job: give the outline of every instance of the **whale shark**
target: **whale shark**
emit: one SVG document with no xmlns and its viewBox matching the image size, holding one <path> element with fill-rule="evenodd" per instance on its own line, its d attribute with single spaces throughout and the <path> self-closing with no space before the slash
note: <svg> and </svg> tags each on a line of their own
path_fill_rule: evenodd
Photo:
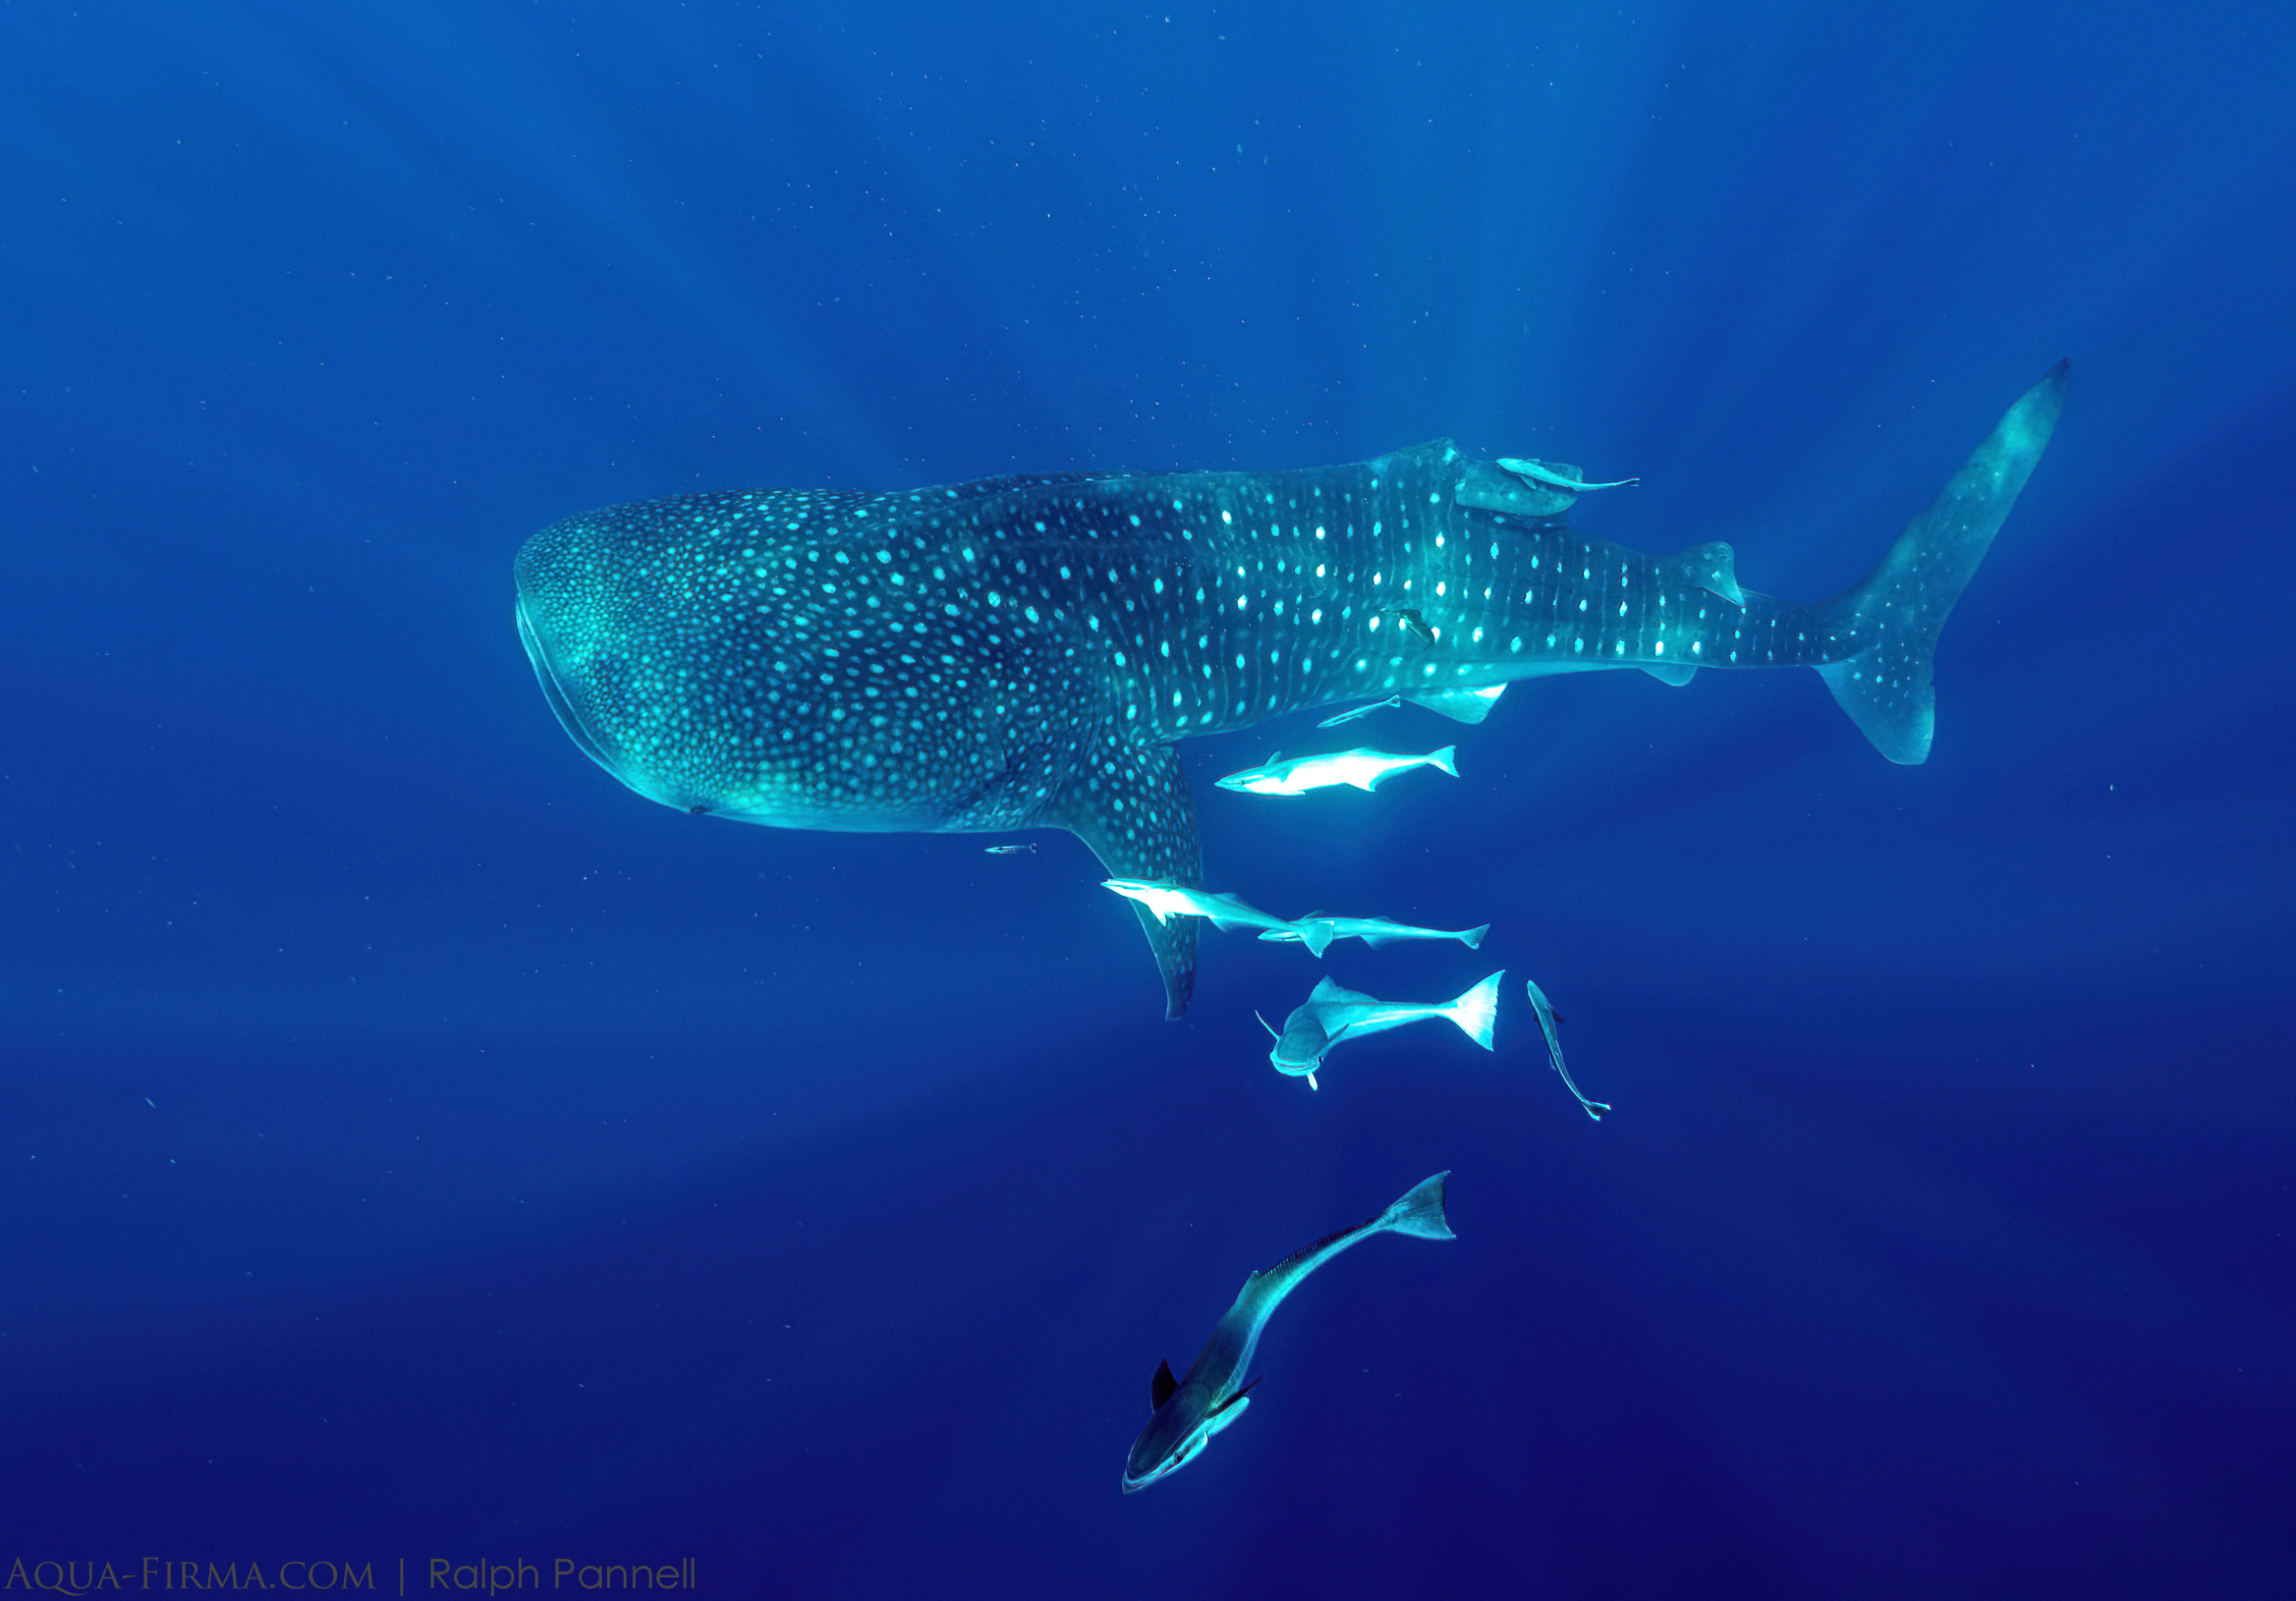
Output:
<svg viewBox="0 0 2296 1601">
<path fill-rule="evenodd" d="M 1742 588 L 1726 542 L 1648 556 L 1577 529 L 1566 516 L 1586 480 L 1560 464 L 1468 458 L 1446 438 L 1349 465 L 1267 471 L 1085 472 L 1009 476 L 897 492 L 781 489 L 700 493 L 605 508 L 559 521 L 529 537 L 515 557 L 516 625 L 548 702 L 576 745 L 638 795 L 692 812 L 789 828 L 950 832 L 1064 828 L 1085 841 L 1110 877 L 1200 885 L 1201 852 L 1177 745 L 1315 706 L 1396 694 L 1463 722 L 1480 722 L 1507 685 L 1553 674 L 1636 668 L 1679 685 L 1701 669 L 1813 667 L 1880 754 L 1902 764 L 1925 760 L 1933 734 L 1932 655 L 1941 627 L 2037 464 L 2061 412 L 2068 364 L 2060 362 L 2021 399 L 1855 588 L 1806 607 Z M 1198 922 L 1136 909 L 1176 1019 L 1192 994 Z M 1379 626 L 1404 613 L 1420 627 Z"/>
</svg>

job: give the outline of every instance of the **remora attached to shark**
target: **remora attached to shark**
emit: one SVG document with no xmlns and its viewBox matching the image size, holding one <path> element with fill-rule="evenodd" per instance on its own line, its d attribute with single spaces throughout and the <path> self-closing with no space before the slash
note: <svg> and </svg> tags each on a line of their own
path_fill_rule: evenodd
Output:
<svg viewBox="0 0 2296 1601">
<path fill-rule="evenodd" d="M 1175 744 L 1325 703 L 1396 693 L 1466 721 L 1480 721 L 1505 684 L 1554 673 L 1636 667 L 1680 684 L 1700 668 L 1811 667 L 1885 757 L 1915 764 L 1932 744 L 1932 655 L 1942 625 L 2031 473 L 2061 412 L 2068 366 L 2061 362 L 2025 395 L 1860 585 L 1808 608 L 1740 588 L 1730 546 L 1714 541 L 1653 558 L 1580 532 L 1562 520 L 1584 480 L 1541 464 L 1472 461 L 1443 440 L 1352 465 L 1282 471 L 1015 476 L 899 493 L 795 490 L 708 493 L 609 508 L 556 523 L 527 540 L 516 560 L 518 629 L 554 712 L 584 751 L 638 794 L 681 809 L 783 827 L 906 831 L 1072 830 L 1115 877 L 1197 885 L 1201 854 Z M 1168 1017 L 1185 1010 L 1193 985 L 1196 920 L 1163 921 L 1136 907 L 1165 981 Z M 1374 627 L 1400 607 L 1424 628 Z"/>
</svg>

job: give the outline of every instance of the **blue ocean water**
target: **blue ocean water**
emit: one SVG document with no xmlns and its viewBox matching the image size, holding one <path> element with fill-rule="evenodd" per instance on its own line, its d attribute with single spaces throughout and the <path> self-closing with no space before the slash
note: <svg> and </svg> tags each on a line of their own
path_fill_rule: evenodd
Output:
<svg viewBox="0 0 2296 1601">
<path fill-rule="evenodd" d="M 2291 1090 L 2291 444 L 2296 441 L 2296 15 L 2276 7 L 1552 5 L 942 8 L 860 0 L 837 6 L 11 6 L 0 12 L 0 534 L 10 596 L 0 646 L 0 1562 L 149 1576 L 333 1561 L 414 1594 L 469 1566 L 683 1564 L 706 1595 L 2272 1595 L 2296 1570 L 2296 1093 Z M 510 625 L 510 556 L 542 524 L 600 505 L 726 486 L 913 487 L 1012 471 L 1281 468 L 1357 459 L 1436 436 L 1644 481 L 1579 507 L 1582 527 L 1645 551 L 1728 538 L 1748 585 L 1810 601 L 1852 583 L 2029 382 L 2069 355 L 2073 399 L 2055 443 L 1943 636 L 1932 759 L 1882 762 L 1807 673 L 1592 675 L 1520 688 L 1459 741 L 1461 776 L 1273 802 L 1208 781 L 1307 740 L 1315 714 L 1186 746 L 1212 888 L 1449 927 L 1492 921 L 1486 946 L 1336 947 L 1341 981 L 1400 998 L 1447 995 L 1500 964 L 1554 997 L 1579 1081 L 1617 1110 L 1596 1126 L 1554 1080 L 1513 979 L 1494 1056 L 1423 1026 L 1347 1046 L 1315 1092 L 1268 1070 L 1261 1031 L 1327 968 L 1298 951 L 1206 932 L 1194 1009 L 1171 1025 L 1132 916 L 1073 839 L 991 857 L 979 838 L 757 831 L 646 804 L 588 764 L 552 721 Z M 1178 1476 L 1127 1498 L 1117 1482 L 1159 1358 L 1185 1365 L 1244 1276 L 1445 1168 L 1456 1244 L 1375 1240 L 1320 1272 L 1269 1325 L 1253 1413 Z"/>
</svg>

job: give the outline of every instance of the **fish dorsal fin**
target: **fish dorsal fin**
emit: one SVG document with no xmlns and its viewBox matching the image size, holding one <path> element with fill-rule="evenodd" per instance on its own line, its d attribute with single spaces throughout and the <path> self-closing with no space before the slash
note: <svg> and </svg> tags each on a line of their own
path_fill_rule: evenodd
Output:
<svg viewBox="0 0 2296 1601">
<path fill-rule="evenodd" d="M 1346 993 L 1331 976 L 1325 975 L 1318 982 L 1312 992 L 1310 998 L 1312 1002 L 1342 998 Z"/>
<path fill-rule="evenodd" d="M 1180 1386 L 1172 1373 L 1167 1360 L 1161 1360 L 1150 1381 L 1151 1409 L 1160 1409 Z"/>
</svg>

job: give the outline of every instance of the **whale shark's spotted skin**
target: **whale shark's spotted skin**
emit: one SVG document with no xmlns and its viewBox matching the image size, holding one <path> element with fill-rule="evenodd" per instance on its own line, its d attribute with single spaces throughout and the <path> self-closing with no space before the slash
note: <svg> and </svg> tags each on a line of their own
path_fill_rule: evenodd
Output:
<svg viewBox="0 0 2296 1601">
<path fill-rule="evenodd" d="M 1201 858 L 1174 743 L 1340 699 L 1399 692 L 1473 721 L 1489 703 L 1464 691 L 1553 673 L 1637 666 L 1681 683 L 1698 667 L 1820 666 L 1860 724 L 1897 760 L 1920 760 L 1928 745 L 1930 644 L 2054 422 L 2061 370 L 2026 398 L 1939 501 L 1975 507 L 1940 553 L 1932 508 L 1858 591 L 1807 609 L 1738 589 L 1727 545 L 1646 557 L 1562 523 L 1571 493 L 1464 457 L 1445 440 L 1354 465 L 1285 471 L 1009 477 L 905 493 L 760 491 L 698 495 L 604 509 L 545 527 L 518 553 L 519 628 L 554 709 L 582 747 L 633 790 L 668 804 L 784 827 L 947 831 L 1065 826 L 1091 845 L 1112 876 L 1199 884 Z M 1192 985 L 1194 919 L 1144 919 L 1177 1016 Z M 1397 627 L 1397 607 L 1414 611 L 1426 630 Z"/>
</svg>

